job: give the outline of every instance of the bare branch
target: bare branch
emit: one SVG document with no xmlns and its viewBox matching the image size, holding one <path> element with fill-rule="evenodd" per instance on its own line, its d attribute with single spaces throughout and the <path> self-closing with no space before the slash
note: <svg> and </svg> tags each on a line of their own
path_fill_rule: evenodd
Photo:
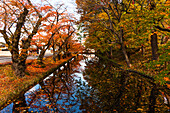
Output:
<svg viewBox="0 0 170 113">
<path fill-rule="evenodd" d="M 27 0 L 31 7 L 32 6 L 33 7 L 37 14 L 38 14 L 39 18 L 42 18 L 42 16 L 39 12 L 32 4 L 30 0 Z"/>
<path fill-rule="evenodd" d="M 17 15 L 11 7 L 3 1 L 2 0 L 3 4 L 5 4 L 13 13 L 13 14 Z"/>
<path fill-rule="evenodd" d="M 25 7 L 24 10 L 24 11 L 21 15 L 20 13 L 20 18 L 19 16 L 18 20 L 15 33 L 14 34 L 15 39 L 16 38 L 15 40 L 19 41 L 20 36 L 21 32 L 21 29 L 25 22 L 25 19 L 28 13 L 28 11 Z"/>
<path fill-rule="evenodd" d="M 10 30 L 14 23 L 12 23 L 9 27 L 8 29 L 10 33 L 11 37 L 15 36 L 14 35 L 11 30 Z"/>
<path fill-rule="evenodd" d="M 170 29 L 163 28 L 159 26 L 155 26 L 155 28 L 160 29 L 158 30 L 170 32 Z"/>
</svg>

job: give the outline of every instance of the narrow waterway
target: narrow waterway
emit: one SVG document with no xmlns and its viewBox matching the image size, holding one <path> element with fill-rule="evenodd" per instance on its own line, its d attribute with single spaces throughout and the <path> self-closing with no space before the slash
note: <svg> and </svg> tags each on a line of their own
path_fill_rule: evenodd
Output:
<svg viewBox="0 0 170 113">
<path fill-rule="evenodd" d="M 51 112 L 62 113 L 73 113 L 92 112 L 97 113 L 101 112 L 112 113 L 135 113 L 133 112 L 142 113 L 168 113 L 170 105 L 167 98 L 166 90 L 161 90 L 159 89 L 148 81 L 137 76 L 132 74 L 128 74 L 117 69 L 112 66 L 112 63 L 106 61 L 98 58 L 93 55 L 80 55 L 79 57 L 73 60 L 61 67 L 52 74 L 50 75 L 41 82 L 25 93 L 25 95 L 18 100 L 19 101 L 14 102 L 1 111 L 1 113 L 24 112 L 53 113 Z"/>
</svg>

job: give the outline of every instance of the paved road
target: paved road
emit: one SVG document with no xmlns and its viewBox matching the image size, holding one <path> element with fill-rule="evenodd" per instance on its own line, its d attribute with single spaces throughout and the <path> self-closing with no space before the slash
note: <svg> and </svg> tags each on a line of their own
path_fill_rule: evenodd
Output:
<svg viewBox="0 0 170 113">
<path fill-rule="evenodd" d="M 9 55 L 4 54 L 6 55 L 4 55 L 0 54 L 0 63 L 3 63 L 12 61 L 11 56 Z M 38 57 L 36 56 L 28 56 L 27 60 L 28 59 L 36 59 Z M 48 50 L 45 55 L 45 57 L 52 55 L 52 52 L 51 54 Z"/>
<path fill-rule="evenodd" d="M 8 62 L 11 61 L 11 57 L 7 56 L 6 57 L 2 56 L 0 56 L 0 63 Z"/>
</svg>

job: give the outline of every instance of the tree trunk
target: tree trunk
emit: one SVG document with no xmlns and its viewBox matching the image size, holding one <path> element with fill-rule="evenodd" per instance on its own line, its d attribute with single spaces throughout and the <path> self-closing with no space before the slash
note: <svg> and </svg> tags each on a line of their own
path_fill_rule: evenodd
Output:
<svg viewBox="0 0 170 113">
<path fill-rule="evenodd" d="M 26 53 L 24 56 L 24 53 L 20 59 L 19 54 L 19 49 L 16 47 L 12 49 L 14 50 L 11 51 L 12 57 L 12 63 L 13 61 L 12 66 L 12 70 L 13 70 L 15 75 L 21 77 L 25 76 L 26 63 L 25 65 L 27 56 Z"/>
<path fill-rule="evenodd" d="M 157 60 L 158 56 L 157 52 L 158 50 L 157 38 L 157 34 L 155 32 L 152 36 L 151 34 L 151 40 L 152 54 L 152 58 L 153 60 Z"/>
<path fill-rule="evenodd" d="M 59 46 L 58 53 L 57 54 L 58 60 L 60 60 L 62 55 L 61 56 L 62 46 Z"/>
<path fill-rule="evenodd" d="M 144 47 L 142 44 L 141 48 L 142 56 L 143 56 L 145 52 Z"/>
<path fill-rule="evenodd" d="M 14 72 L 15 75 L 21 77 L 25 76 L 25 72 L 26 66 L 25 64 L 26 60 L 22 61 L 18 61 L 20 60 L 16 61 L 16 59 L 14 62 L 13 60 L 12 68 Z"/>
<path fill-rule="evenodd" d="M 21 63 L 17 62 L 13 62 L 12 67 L 13 70 L 15 75 L 21 77 L 25 76 L 25 71 L 26 67 L 25 62 L 19 62 Z"/>
<path fill-rule="evenodd" d="M 123 30 L 124 29 L 120 28 L 120 35 L 119 39 L 121 44 L 121 48 L 123 53 L 125 57 L 126 62 L 128 67 L 131 67 L 131 62 L 130 64 L 129 58 L 127 54 L 125 46 L 123 42 Z"/>
<path fill-rule="evenodd" d="M 122 51 L 125 57 L 126 62 L 128 67 L 131 67 L 131 62 L 130 64 L 129 58 L 127 54 L 126 50 L 123 43 L 122 42 L 121 47 Z"/>
<path fill-rule="evenodd" d="M 53 35 L 48 41 L 48 44 L 44 46 L 43 46 L 37 59 L 41 65 L 42 63 L 43 65 L 43 60 L 46 50 L 50 47 L 51 43 L 51 41 L 53 38 L 52 39 Z"/>
<path fill-rule="evenodd" d="M 53 61 L 56 62 L 56 55 L 54 41 L 53 44 Z"/>
<path fill-rule="evenodd" d="M 37 62 L 43 64 L 43 58 L 45 54 L 46 50 L 47 49 L 42 49 L 37 59 L 39 61 Z"/>
</svg>

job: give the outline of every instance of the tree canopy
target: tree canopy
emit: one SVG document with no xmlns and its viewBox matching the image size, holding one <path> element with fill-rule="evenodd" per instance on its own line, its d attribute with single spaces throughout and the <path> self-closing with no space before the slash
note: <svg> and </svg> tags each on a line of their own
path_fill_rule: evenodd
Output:
<svg viewBox="0 0 170 113">
<path fill-rule="evenodd" d="M 5 40 L 6 44 L 12 55 L 12 68 L 14 71 L 15 75 L 20 76 L 25 76 L 26 62 L 26 60 L 28 56 L 28 51 L 30 50 L 30 46 L 33 45 L 37 46 L 37 50 L 39 49 L 41 50 L 38 59 L 42 63 L 43 58 L 46 51 L 48 49 L 51 47 L 59 46 L 60 50 L 59 51 L 63 51 L 64 53 L 68 52 L 69 47 L 76 43 L 75 39 L 73 39 L 75 31 L 75 29 L 73 26 L 74 20 L 75 22 L 74 17 L 69 14 L 65 10 L 63 11 L 64 7 L 63 4 L 58 4 L 55 7 L 46 0 L 41 2 L 41 4 L 34 4 L 29 0 L 23 1 L 25 0 L 14 0 L 6 1 L 2 0 L 0 4 L 0 10 L 1 8 L 0 15 L 1 15 L 0 20 L 1 25 L 0 28 L 0 32 L 3 37 Z M 55 53 L 57 49 L 55 47 L 53 50 L 54 54 Z"/>
<path fill-rule="evenodd" d="M 86 31 L 88 35 L 86 37 L 86 48 L 90 48 L 95 49 L 95 51 L 107 57 L 112 59 L 116 59 L 116 63 L 121 63 L 125 59 L 128 67 L 134 68 L 135 62 L 137 63 L 142 62 L 142 64 L 138 65 L 138 68 L 144 64 L 148 70 L 155 73 L 151 75 L 157 74 L 153 77 L 159 78 L 158 81 L 163 81 L 164 77 L 168 77 L 169 71 L 169 66 L 168 68 L 169 61 L 167 57 L 169 53 L 167 48 L 169 48 L 169 43 L 166 42 L 169 40 L 170 32 L 169 33 L 170 18 L 169 14 L 170 12 L 169 1 L 167 0 L 120 0 L 122 1 L 116 0 L 76 0 L 79 15 L 81 13 L 81 17 L 79 22 L 83 29 L 83 31 Z M 163 69 L 161 73 L 157 70 L 159 68 Z M 141 60 L 136 58 L 141 54 Z M 145 72 L 145 69 L 140 69 L 141 72 Z M 156 69 L 155 66 L 159 66 Z M 152 54 L 152 57 L 149 55 Z M 162 78 L 162 80 L 159 79 Z"/>
</svg>

